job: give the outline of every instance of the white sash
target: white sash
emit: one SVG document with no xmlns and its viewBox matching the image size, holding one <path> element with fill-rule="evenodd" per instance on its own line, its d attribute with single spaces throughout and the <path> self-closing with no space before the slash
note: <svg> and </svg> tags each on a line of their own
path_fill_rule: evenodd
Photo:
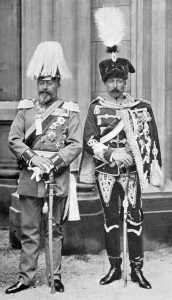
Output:
<svg viewBox="0 0 172 300">
<path fill-rule="evenodd" d="M 120 121 L 116 127 L 110 132 L 104 136 L 100 138 L 100 142 L 102 143 L 106 143 L 107 142 L 116 136 L 124 127 L 124 125 L 123 120 L 120 120 Z"/>
</svg>

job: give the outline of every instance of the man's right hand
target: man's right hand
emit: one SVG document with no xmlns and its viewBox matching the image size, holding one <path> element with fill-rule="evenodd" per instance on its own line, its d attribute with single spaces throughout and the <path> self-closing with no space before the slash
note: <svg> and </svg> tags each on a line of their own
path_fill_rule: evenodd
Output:
<svg viewBox="0 0 172 300">
<path fill-rule="evenodd" d="M 34 166 L 39 167 L 42 172 L 44 173 L 48 173 L 48 171 L 50 171 L 53 167 L 54 169 L 54 166 L 51 161 L 50 159 L 42 157 L 36 155 L 36 156 L 33 157 L 31 163 Z"/>
<path fill-rule="evenodd" d="M 116 163 L 116 165 L 120 167 L 120 166 L 124 166 L 127 167 L 132 165 L 133 163 L 133 155 L 132 157 L 131 152 L 126 151 L 121 148 L 120 151 L 114 151 L 112 158 L 112 161 Z"/>
</svg>

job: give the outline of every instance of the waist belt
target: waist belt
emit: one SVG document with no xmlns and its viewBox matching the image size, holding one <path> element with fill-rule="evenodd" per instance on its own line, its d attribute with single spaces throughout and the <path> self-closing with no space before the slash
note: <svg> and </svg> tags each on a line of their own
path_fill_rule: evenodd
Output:
<svg viewBox="0 0 172 300">
<path fill-rule="evenodd" d="M 57 154 L 57 152 L 45 151 L 38 150 L 34 150 L 34 151 L 37 155 L 42 157 L 49 158 L 55 154 Z"/>
<path fill-rule="evenodd" d="M 131 173 L 132 172 L 136 172 L 137 171 L 136 166 L 137 165 L 132 165 L 134 166 L 130 166 L 127 168 L 125 167 L 119 168 L 120 172 L 120 174 L 124 174 L 128 172 Z"/>
</svg>

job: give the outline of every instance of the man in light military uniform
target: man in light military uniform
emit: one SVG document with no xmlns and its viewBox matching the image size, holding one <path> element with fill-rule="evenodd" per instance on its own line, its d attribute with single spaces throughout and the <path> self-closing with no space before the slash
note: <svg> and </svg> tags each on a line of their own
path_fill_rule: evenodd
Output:
<svg viewBox="0 0 172 300">
<path fill-rule="evenodd" d="M 150 289 L 151 285 L 143 275 L 142 271 L 143 263 L 143 249 L 142 230 L 143 216 L 141 196 L 141 190 L 147 186 L 148 182 L 154 185 L 158 186 L 162 184 L 161 163 L 161 157 L 157 130 L 150 102 L 139 99 L 135 99 L 128 94 L 124 92 L 128 75 L 135 72 L 134 67 L 128 59 L 116 57 L 117 48 L 115 44 L 113 47 L 108 47 L 108 52 L 112 52 L 112 58 L 101 61 L 99 67 L 101 78 L 105 86 L 107 93 L 104 98 L 99 96 L 91 102 L 86 121 L 84 131 L 84 148 L 88 153 L 94 157 L 96 179 L 103 211 L 106 242 L 106 247 L 110 265 L 110 269 L 107 275 L 100 280 L 101 285 L 108 284 L 115 280 L 120 279 L 122 275 L 121 266 L 122 260 L 120 256 L 120 218 L 123 217 L 123 208 L 122 203 L 124 199 L 127 181 L 128 181 L 127 191 L 128 195 L 127 228 L 129 257 L 131 269 L 131 280 L 138 283 L 140 287 Z M 121 200 L 121 212 L 119 215 L 119 200 Z M 105 15 L 103 15 L 103 20 L 106 20 Z M 114 9 L 110 7 L 110 13 Z M 104 12 L 105 8 L 100 8 Z"/>
<path fill-rule="evenodd" d="M 40 228 L 45 192 L 44 175 L 53 169 L 55 184 L 54 188 L 53 219 L 53 258 L 54 280 L 55 290 L 62 293 L 64 289 L 60 276 L 62 243 L 63 236 L 61 228 L 69 186 L 70 163 L 80 154 L 82 145 L 81 140 L 81 127 L 79 119 L 79 106 L 71 101 L 65 102 L 57 97 L 60 86 L 61 79 L 70 78 L 71 75 L 64 58 L 61 45 L 57 42 L 41 42 L 37 48 L 28 67 L 27 73 L 28 77 L 37 79 L 38 98 L 21 100 L 18 107 L 19 110 L 12 124 L 9 136 L 9 146 L 11 150 L 17 158 L 22 169 L 20 175 L 18 189 L 20 205 L 22 234 L 21 239 L 22 248 L 19 269 L 20 269 L 18 282 L 6 290 L 6 293 L 15 293 L 28 288 L 35 275 L 38 257 L 40 249 Z M 45 218 L 45 243 L 46 265 L 46 274 L 49 285 L 50 283 L 50 265 L 48 253 L 48 217 L 46 213 Z"/>
</svg>

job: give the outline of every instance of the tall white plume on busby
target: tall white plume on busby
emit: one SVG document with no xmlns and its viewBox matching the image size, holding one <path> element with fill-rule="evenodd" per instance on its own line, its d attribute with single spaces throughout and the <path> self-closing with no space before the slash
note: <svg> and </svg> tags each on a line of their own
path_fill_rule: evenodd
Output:
<svg viewBox="0 0 172 300">
<path fill-rule="evenodd" d="M 123 14 L 119 8 L 113 7 L 104 7 L 97 9 L 95 13 L 95 22 L 97 27 L 98 33 L 99 36 L 107 48 L 107 52 L 113 53 L 112 54 L 112 60 L 116 62 L 116 54 L 114 53 L 118 52 L 118 50 L 117 46 L 120 45 L 121 42 L 123 38 L 126 33 L 126 28 L 124 22 L 124 18 Z"/>
<path fill-rule="evenodd" d="M 50 76 L 55 77 L 57 73 L 63 79 L 71 78 L 72 76 L 70 71 L 66 63 L 63 52 L 63 49 L 59 42 L 51 41 L 44 41 L 39 44 L 36 49 L 32 57 L 28 66 L 27 72 L 27 76 L 31 79 L 35 79 L 39 77 L 40 76 Z"/>
</svg>

